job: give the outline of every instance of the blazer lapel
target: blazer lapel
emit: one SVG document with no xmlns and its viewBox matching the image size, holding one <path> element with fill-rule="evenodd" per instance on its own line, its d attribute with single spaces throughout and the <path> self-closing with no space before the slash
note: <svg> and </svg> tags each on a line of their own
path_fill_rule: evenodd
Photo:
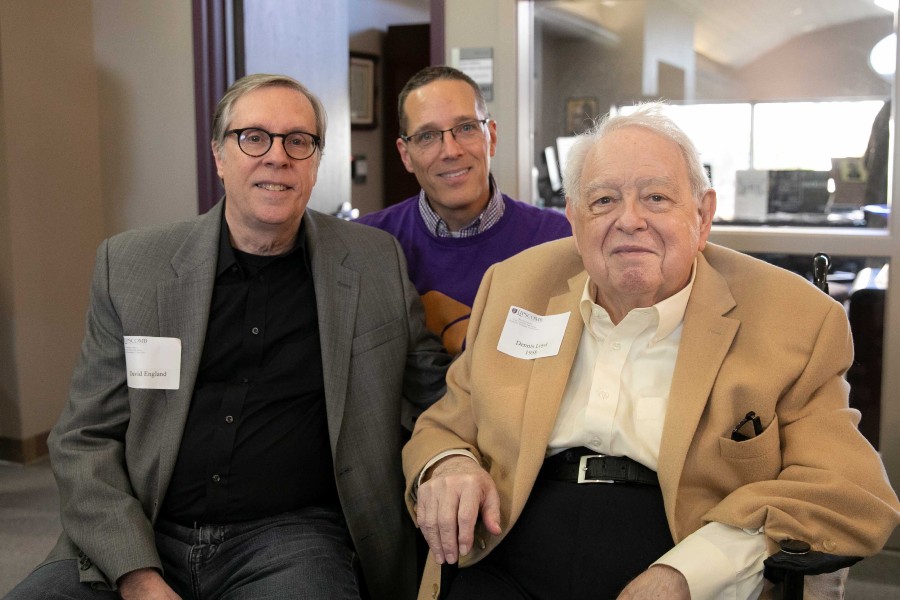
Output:
<svg viewBox="0 0 900 600">
<path fill-rule="evenodd" d="M 179 389 L 166 391 L 167 405 L 164 438 L 161 445 L 160 471 L 160 482 L 168 482 L 174 467 L 191 400 L 204 343 L 214 285 L 222 207 L 222 201 L 197 221 L 192 231 L 172 257 L 171 264 L 175 278 L 159 283 L 157 287 L 159 329 L 161 336 L 181 339 L 182 349 L 180 382 Z"/>
<path fill-rule="evenodd" d="M 583 322 L 578 310 L 578 305 L 588 274 L 582 271 L 567 281 L 568 289 L 556 295 L 550 297 L 544 314 L 549 315 L 571 312 L 559 351 L 557 356 L 535 359 L 528 383 L 519 454 L 519 467 L 516 472 L 528 476 L 530 481 L 515 486 L 512 502 L 513 507 L 523 507 L 530 492 L 533 481 L 543 462 L 548 442 L 554 426 L 561 401 L 583 330 Z"/>
<path fill-rule="evenodd" d="M 722 316 L 735 306 L 735 301 L 724 278 L 708 264 L 704 256 L 699 254 L 695 282 L 685 314 L 683 331 L 675 367 L 661 443 L 658 471 L 670 524 L 674 522 L 676 492 L 686 457 L 719 370 L 725 358 L 740 325 L 739 320 Z"/>
<path fill-rule="evenodd" d="M 359 295 L 359 274 L 342 264 L 349 252 L 338 233 L 334 231 L 325 218 L 308 209 L 304 215 L 317 306 L 329 435 L 333 454 L 335 454 L 345 408 L 351 353 Z"/>
</svg>

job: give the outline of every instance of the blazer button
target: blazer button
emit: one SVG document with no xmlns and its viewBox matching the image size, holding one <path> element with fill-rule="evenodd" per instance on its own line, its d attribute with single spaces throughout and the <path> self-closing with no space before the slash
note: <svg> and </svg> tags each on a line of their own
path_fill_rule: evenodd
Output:
<svg viewBox="0 0 900 600">
<path fill-rule="evenodd" d="M 438 597 L 439 585 L 435 582 L 432 586 L 432 592 L 431 596 L 434 600 Z"/>
<path fill-rule="evenodd" d="M 79 566 L 81 571 L 85 571 L 90 569 L 92 565 L 90 559 L 85 556 L 79 559 Z"/>
</svg>

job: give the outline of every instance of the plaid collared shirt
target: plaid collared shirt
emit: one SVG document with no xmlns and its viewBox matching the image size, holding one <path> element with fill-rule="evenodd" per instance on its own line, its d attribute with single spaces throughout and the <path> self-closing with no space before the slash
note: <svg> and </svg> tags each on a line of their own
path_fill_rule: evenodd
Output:
<svg viewBox="0 0 900 600">
<path fill-rule="evenodd" d="M 446 223 L 433 209 L 428 202 L 424 189 L 420 190 L 418 206 L 420 214 L 424 221 L 429 232 L 438 237 L 458 237 L 462 238 L 475 236 L 489 229 L 497 223 L 504 214 L 505 204 L 502 195 L 491 173 L 489 179 L 491 197 L 486 207 L 472 222 L 455 232 L 450 230 Z"/>
</svg>

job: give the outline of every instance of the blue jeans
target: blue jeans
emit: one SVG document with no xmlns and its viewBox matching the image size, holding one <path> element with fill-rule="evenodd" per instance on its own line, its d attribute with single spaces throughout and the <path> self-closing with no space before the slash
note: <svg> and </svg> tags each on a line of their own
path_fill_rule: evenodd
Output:
<svg viewBox="0 0 900 600">
<path fill-rule="evenodd" d="M 262 600 L 266 599 L 329 600 L 360 600 L 355 553 L 342 515 L 337 508 L 310 507 L 304 509 L 254 521 L 221 525 L 205 525 L 193 529 L 168 522 L 158 522 L 156 526 L 156 545 L 163 565 L 165 581 L 185 600 Z M 36 570 L 6 596 L 6 600 L 58 599 L 78 600 L 117 599 L 118 593 L 97 591 L 79 582 L 77 561 L 73 559 L 48 564 Z"/>
</svg>

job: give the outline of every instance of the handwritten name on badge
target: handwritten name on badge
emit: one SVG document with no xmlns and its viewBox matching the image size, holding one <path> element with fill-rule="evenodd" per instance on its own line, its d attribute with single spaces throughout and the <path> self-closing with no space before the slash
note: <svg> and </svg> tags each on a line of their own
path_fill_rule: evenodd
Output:
<svg viewBox="0 0 900 600">
<path fill-rule="evenodd" d="M 496 349 L 516 358 L 533 359 L 557 355 L 571 312 L 542 316 L 518 307 L 511 306 Z"/>
<path fill-rule="evenodd" d="M 124 336 L 124 345 L 128 387 L 139 389 L 170 389 L 174 390 L 179 389 L 181 353 L 181 340 L 176 338 L 141 336 Z"/>
</svg>

